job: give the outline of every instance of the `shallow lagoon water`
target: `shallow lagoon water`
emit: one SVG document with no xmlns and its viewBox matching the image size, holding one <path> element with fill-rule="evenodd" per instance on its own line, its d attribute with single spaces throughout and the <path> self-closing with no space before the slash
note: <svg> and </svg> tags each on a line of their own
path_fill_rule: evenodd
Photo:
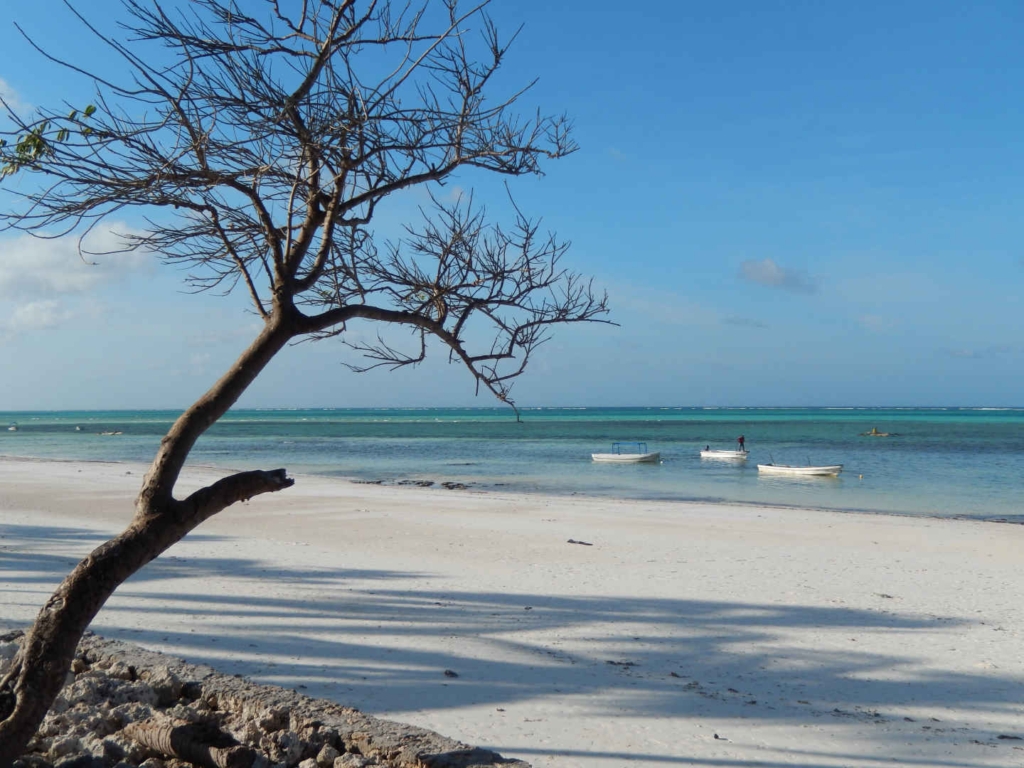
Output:
<svg viewBox="0 0 1024 768">
<path fill-rule="evenodd" d="M 523 410 L 520 424 L 508 408 L 478 409 L 362 409 L 240 410 L 230 412 L 195 446 L 190 463 L 243 469 L 285 467 L 293 471 L 388 483 L 423 480 L 460 482 L 480 490 L 576 494 L 641 499 L 719 501 L 889 513 L 1005 519 L 1024 523 L 1024 409 L 847 409 L 559 408 Z M 0 455 L 81 460 L 148 462 L 177 413 L 166 411 L 0 413 L 0 423 L 19 422 L 18 432 L 0 431 Z M 589 453 L 607 450 L 613 440 L 642 440 L 663 456 L 657 465 L 592 464 Z M 840 478 L 760 478 L 755 464 L 769 462 L 796 464 L 844 464 Z M 738 463 L 699 459 L 701 447 L 733 448 L 737 435 L 744 434 L 751 457 Z M 892 437 L 862 437 L 874 427 Z"/>
</svg>

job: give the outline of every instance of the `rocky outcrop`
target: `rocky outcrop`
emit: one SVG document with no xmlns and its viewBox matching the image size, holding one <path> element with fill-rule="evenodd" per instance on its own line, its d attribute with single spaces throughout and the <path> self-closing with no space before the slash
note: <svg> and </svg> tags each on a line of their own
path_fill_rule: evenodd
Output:
<svg viewBox="0 0 1024 768">
<path fill-rule="evenodd" d="M 88 634 L 82 640 L 65 685 L 18 768 L 183 768 L 192 765 L 208 768 L 444 768 L 529 768 L 528 764 L 460 743 L 427 730 L 376 718 L 325 700 L 317 700 L 277 686 L 261 685 L 131 645 Z M 0 677 L 10 663 L 21 633 L 0 637 Z"/>
</svg>

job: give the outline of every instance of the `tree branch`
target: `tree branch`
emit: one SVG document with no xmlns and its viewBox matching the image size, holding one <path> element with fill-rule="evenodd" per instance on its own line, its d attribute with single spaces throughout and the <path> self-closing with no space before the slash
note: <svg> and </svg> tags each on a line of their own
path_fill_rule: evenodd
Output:
<svg viewBox="0 0 1024 768">
<path fill-rule="evenodd" d="M 175 514 L 182 515 L 185 519 L 196 520 L 196 525 L 239 501 L 246 501 L 258 495 L 281 491 L 294 485 L 294 479 L 288 477 L 284 468 L 273 470 L 257 470 L 238 473 L 221 479 L 211 485 L 195 491 L 186 498 L 177 503 Z"/>
</svg>

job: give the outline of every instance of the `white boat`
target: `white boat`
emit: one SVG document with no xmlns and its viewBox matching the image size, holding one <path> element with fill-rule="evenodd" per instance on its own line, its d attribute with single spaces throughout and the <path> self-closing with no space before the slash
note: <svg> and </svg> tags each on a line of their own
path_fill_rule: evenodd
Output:
<svg viewBox="0 0 1024 768">
<path fill-rule="evenodd" d="M 9 431 L 18 431 L 18 426 L 16 422 L 12 422 L 7 429 Z"/>
<path fill-rule="evenodd" d="M 796 476 L 838 476 L 842 471 L 844 465 L 800 466 L 773 464 L 758 464 L 758 471 L 765 474 Z"/>
<path fill-rule="evenodd" d="M 660 460 L 660 452 L 648 452 L 646 442 L 613 442 L 611 453 L 592 453 L 592 460 L 596 462 L 621 463 L 652 463 Z"/>
<path fill-rule="evenodd" d="M 746 460 L 750 452 L 746 450 L 727 450 L 705 449 L 700 451 L 700 458 L 705 459 L 736 460 Z"/>
</svg>

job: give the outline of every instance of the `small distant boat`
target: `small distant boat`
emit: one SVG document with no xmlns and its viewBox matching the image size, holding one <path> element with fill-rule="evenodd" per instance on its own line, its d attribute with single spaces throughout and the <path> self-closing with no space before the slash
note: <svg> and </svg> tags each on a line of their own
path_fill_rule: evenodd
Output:
<svg viewBox="0 0 1024 768">
<path fill-rule="evenodd" d="M 106 431 L 102 431 L 96 434 L 103 436 L 109 436 L 122 435 L 124 431 L 118 430 L 110 430 Z"/>
<path fill-rule="evenodd" d="M 660 452 L 649 452 L 645 442 L 614 442 L 610 453 L 592 453 L 592 460 L 596 462 L 621 463 L 652 463 L 660 460 Z"/>
<path fill-rule="evenodd" d="M 734 460 L 746 460 L 750 452 L 746 450 L 721 450 L 708 448 L 700 451 L 700 458 L 705 459 Z"/>
<path fill-rule="evenodd" d="M 838 476 L 842 471 L 844 465 L 803 466 L 799 466 L 775 464 L 759 464 L 757 467 L 760 473 L 776 475 L 801 476 Z"/>
<path fill-rule="evenodd" d="M 19 428 L 17 422 L 13 422 L 8 426 L 7 430 L 12 432 L 16 432 Z"/>
<path fill-rule="evenodd" d="M 869 432 L 860 433 L 860 436 L 879 437 L 886 437 L 897 436 L 897 433 L 882 432 L 878 431 L 877 427 L 873 427 Z"/>
</svg>

